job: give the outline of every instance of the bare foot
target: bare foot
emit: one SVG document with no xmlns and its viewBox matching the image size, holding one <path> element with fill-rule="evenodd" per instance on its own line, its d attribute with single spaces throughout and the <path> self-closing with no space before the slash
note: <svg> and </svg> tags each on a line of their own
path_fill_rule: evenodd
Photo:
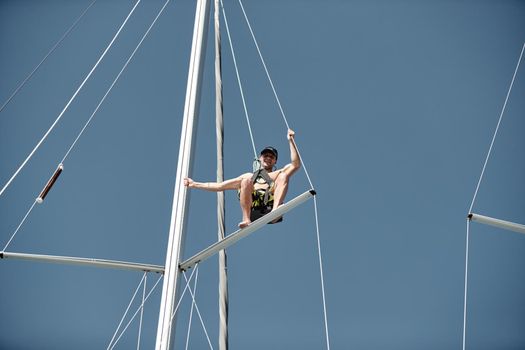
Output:
<svg viewBox="0 0 525 350">
<path fill-rule="evenodd" d="M 245 220 L 241 222 L 238 225 L 238 227 L 242 229 L 243 228 L 244 228 L 250 225 L 251 223 L 251 221 L 249 220 Z"/>
</svg>

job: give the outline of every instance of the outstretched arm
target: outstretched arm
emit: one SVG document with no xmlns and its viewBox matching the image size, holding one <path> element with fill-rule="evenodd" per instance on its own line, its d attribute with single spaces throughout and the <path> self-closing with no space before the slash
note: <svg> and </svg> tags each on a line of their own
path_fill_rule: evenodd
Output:
<svg viewBox="0 0 525 350">
<path fill-rule="evenodd" d="M 200 189 L 213 192 L 217 192 L 227 190 L 232 190 L 239 189 L 243 178 L 247 176 L 251 176 L 251 174 L 245 174 L 236 178 L 224 181 L 219 183 L 217 182 L 207 182 L 203 183 L 195 181 L 190 178 L 184 178 L 184 186 L 191 188 Z"/>
</svg>

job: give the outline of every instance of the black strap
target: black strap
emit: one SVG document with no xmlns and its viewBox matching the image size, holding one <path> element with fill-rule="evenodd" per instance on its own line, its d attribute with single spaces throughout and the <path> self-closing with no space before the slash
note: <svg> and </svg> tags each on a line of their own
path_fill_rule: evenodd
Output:
<svg viewBox="0 0 525 350">
<path fill-rule="evenodd" d="M 253 173 L 252 178 L 252 183 L 254 183 L 255 184 L 258 178 L 262 178 L 268 185 L 268 189 L 265 191 L 264 202 L 265 206 L 267 204 L 269 199 L 270 189 L 273 185 L 273 181 L 266 170 L 263 168 L 259 169 Z"/>
</svg>

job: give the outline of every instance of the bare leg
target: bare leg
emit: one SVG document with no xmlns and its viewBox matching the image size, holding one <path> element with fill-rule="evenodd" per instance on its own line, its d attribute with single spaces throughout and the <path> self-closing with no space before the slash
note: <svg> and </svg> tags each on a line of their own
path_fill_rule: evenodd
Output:
<svg viewBox="0 0 525 350">
<path fill-rule="evenodd" d="M 238 223 L 239 228 L 243 228 L 247 226 L 251 223 L 250 215 L 252 202 L 252 193 L 254 188 L 252 183 L 251 178 L 245 178 L 241 181 L 240 192 L 240 204 L 242 212 L 243 217 L 242 222 Z"/>
<path fill-rule="evenodd" d="M 284 173 L 280 173 L 277 177 L 275 181 L 274 198 L 274 204 L 272 210 L 272 211 L 276 209 L 282 204 L 284 203 L 284 200 L 287 193 L 288 187 L 288 181 L 289 177 Z M 281 218 L 280 216 L 279 218 L 275 219 L 272 223 L 278 222 Z"/>
</svg>

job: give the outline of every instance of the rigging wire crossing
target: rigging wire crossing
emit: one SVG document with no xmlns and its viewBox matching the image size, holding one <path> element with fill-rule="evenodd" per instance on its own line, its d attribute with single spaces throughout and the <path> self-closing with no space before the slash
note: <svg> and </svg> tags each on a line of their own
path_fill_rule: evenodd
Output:
<svg viewBox="0 0 525 350">
<path fill-rule="evenodd" d="M 254 32 L 251 25 L 241 0 L 239 0 L 239 3 L 260 59 L 280 110 L 282 118 L 288 130 L 290 127 L 272 79 L 255 36 Z M 314 196 L 314 208 L 316 224 L 316 229 L 320 272 L 322 295 L 323 310 L 325 330 L 326 342 L 327 349 L 330 349 L 328 325 L 326 305 L 326 299 L 324 287 L 324 279 L 322 263 L 322 257 L 320 245 L 320 234 L 316 196 Z M 221 5 L 227 31 L 228 37 L 236 72 L 242 99 L 249 130 L 252 141 L 252 146 L 254 149 L 255 158 L 257 158 L 252 132 L 246 106 L 236 62 L 235 55 L 226 16 L 223 1 L 221 0 Z M 295 140 L 292 140 L 303 165 L 304 170 L 311 189 L 315 188 L 308 172 L 307 167 L 296 143 Z"/>
<path fill-rule="evenodd" d="M 194 305 L 198 315 L 201 325 L 202 326 L 208 342 L 208 344 L 211 350 L 213 350 L 213 346 L 212 345 L 206 328 L 202 317 L 200 311 L 196 302 L 194 293 L 191 288 L 188 288 L 192 299 L 192 309 Z M 189 280 L 188 279 L 185 272 L 183 272 L 183 275 L 185 280 L 187 284 L 189 284 Z M 196 279 L 195 281 L 195 289 L 196 287 Z M 197 280 L 197 275 L 196 278 Z"/>
<path fill-rule="evenodd" d="M 253 30 L 245 10 L 241 0 L 238 0 L 243 13 L 246 22 L 257 50 L 260 59 L 263 66 L 270 85 L 279 108 L 284 122 L 287 128 L 287 129 L 291 129 L 287 119 L 272 79 L 264 59 Z M 315 188 L 312 182 L 305 162 L 299 151 L 299 146 L 298 148 L 294 139 L 293 141 L 295 146 L 298 152 L 299 157 L 303 165 L 304 170 L 310 186 L 310 188 Z M 223 1 L 221 0 L 221 5 Z"/>
<path fill-rule="evenodd" d="M 6 250 L 11 241 L 17 233 L 33 209 L 36 202 L 37 203 L 42 203 L 45 197 L 51 189 L 63 169 L 63 163 L 64 163 L 82 135 L 89 125 L 103 103 L 133 58 L 147 36 L 171 0 L 166 0 L 166 1 L 142 37 L 113 81 L 86 122 L 77 136 L 63 157 L 57 169 L 39 196 L 26 213 L 22 220 L 12 235 L 8 243 L 3 250 Z"/>
<path fill-rule="evenodd" d="M 137 315 L 141 310 L 143 307 L 145 303 L 149 298 L 161 280 L 163 276 L 162 274 L 157 280 L 155 284 L 151 289 L 144 299 L 144 301 L 139 306 L 133 315 L 124 328 L 120 334 L 116 339 L 113 344 L 108 345 L 108 350 L 110 350 L 114 348 L 127 330 Z"/>
<path fill-rule="evenodd" d="M 180 296 L 178 301 L 170 318 L 170 322 L 172 322 L 181 303 L 186 292 L 190 287 L 189 282 L 191 282 L 192 279 L 194 274 L 197 272 L 198 272 L 198 264 L 195 269 L 194 269 L 187 282 L 183 291 Z"/>
<path fill-rule="evenodd" d="M 330 346 L 327 311 L 326 306 L 326 300 L 324 284 L 324 279 L 321 250 L 320 241 L 320 234 L 318 213 L 316 196 L 314 196 L 314 208 L 318 251 L 322 296 L 323 311 L 325 330 L 326 344 L 327 350 L 330 350 Z M 266 64 L 251 25 L 241 0 L 238 0 L 250 32 L 268 79 L 270 85 L 274 94 L 277 103 L 281 112 L 282 118 L 288 130 L 290 127 L 283 108 Z M 310 188 L 314 189 L 315 188 L 308 172 L 307 167 L 296 143 L 295 140 L 292 140 L 297 151 L 305 172 L 305 174 L 310 185 Z"/>
<path fill-rule="evenodd" d="M 137 1 L 115 34 L 112 39 L 95 64 L 62 110 L 56 119 L 41 139 L 26 158 L 7 182 L 0 191 L 0 197 L 19 173 L 23 169 L 27 163 L 52 131 L 56 125 L 62 117 L 85 84 L 89 79 L 109 50 L 112 46 L 118 36 L 138 5 L 142 0 L 137 0 Z"/>
<path fill-rule="evenodd" d="M 224 239 L 211 246 L 179 265 L 179 268 L 184 271 L 199 262 L 215 253 L 218 248 L 223 249 L 237 240 L 247 235 L 258 228 L 255 222 L 249 226 L 236 232 Z M 315 191 L 311 189 L 311 193 L 314 197 L 314 208 L 316 227 L 318 253 L 319 261 L 321 284 L 323 311 L 326 342 L 326 347 L 329 350 L 330 348 L 327 313 L 323 271 L 322 258 L 320 243 L 320 235 L 318 215 L 317 204 L 315 197 Z M 223 2 L 222 0 L 220 2 L 229 42 L 242 101 L 246 119 L 254 153 L 254 158 L 257 159 L 257 154 L 252 130 L 241 81 L 228 23 Z M 290 129 L 289 125 L 272 80 L 259 47 L 245 11 L 241 1 L 239 2 L 243 12 L 261 61 L 264 67 L 266 74 L 279 107 L 282 117 L 287 128 Z M 312 189 L 316 187 L 314 187 L 296 143 L 294 143 L 304 167 L 306 176 Z M 264 221 L 264 217 L 256 221 Z M 271 212 L 265 216 L 271 216 Z M 280 208 L 284 209 L 285 205 Z M 235 237 L 235 241 L 231 239 Z"/>
<path fill-rule="evenodd" d="M 188 326 L 186 340 L 186 344 L 185 349 L 188 350 L 189 344 L 189 340 L 191 332 L 192 321 L 193 317 L 193 313 L 195 302 L 192 301 L 188 323 Z M 196 274 L 193 288 L 193 292 L 196 293 L 198 277 L 198 271 L 197 269 Z"/>
<path fill-rule="evenodd" d="M 128 313 L 139 290 L 139 289 L 146 279 L 147 273 L 145 272 L 142 277 L 134 292 L 122 317 L 113 335 L 107 348 L 109 349 L 111 348 L 117 334 Z"/>
<path fill-rule="evenodd" d="M 123 67 L 72 144 L 59 165 L 41 193 L 31 207 L 4 249 L 5 250 L 20 228 L 36 203 L 41 203 L 52 188 L 62 171 L 64 162 L 84 131 L 87 127 L 103 102 L 133 57 L 147 35 L 165 8 L 169 1 L 167 0 L 155 19 L 148 29 Z M 134 6 L 111 41 L 83 81 L 54 122 L 21 165 L 0 191 L 0 197 L 51 132 L 67 110 L 71 104 L 111 47 L 130 17 L 133 13 L 141 0 L 137 0 Z M 111 349 L 115 346 L 137 314 L 141 311 L 141 324 L 144 303 L 148 298 L 158 284 L 162 275 L 147 296 L 145 296 L 146 285 L 145 282 L 146 273 L 144 276 L 136 290 L 132 300 L 132 302 L 135 297 L 141 284 L 144 282 L 143 300 L 141 305 L 115 341 L 115 338 L 130 307 L 129 305 L 108 347 Z M 317 201 L 314 202 L 316 221 L 317 239 L 321 277 L 321 284 L 323 300 L 324 317 L 326 333 L 327 348 L 329 349 L 328 329 L 322 263 L 320 244 L 318 216 L 317 209 Z M 285 124 L 289 129 L 289 124 L 285 115 L 271 77 L 265 63 L 243 6 L 241 1 L 239 1 L 243 12 L 258 52 L 281 112 Z M 236 62 L 235 66 L 237 77 L 242 99 L 255 157 L 257 156 L 254 140 L 239 73 Z M 209 346 L 213 349 L 197 305 L 195 300 L 195 296 L 190 287 L 190 293 L 192 297 L 192 309 L 194 304 L 208 340 Z M 96 1 L 91 2 L 91 4 L 48 54 L 44 59 L 48 56 L 69 33 L 87 11 Z M 232 55 L 235 61 L 235 55 L 224 9 L 223 4 L 221 0 L 221 4 L 228 34 Z M 303 161 L 302 161 L 305 172 L 311 187 L 314 188 L 311 180 Z M 189 282 L 185 274 L 184 275 L 188 288 Z M 175 314 L 179 304 L 178 304 L 173 313 L 172 319 Z M 139 331 L 139 341 L 138 346 L 140 346 L 140 328 Z M 37 67 L 27 79 L 34 73 L 39 66 Z M 11 100 L 12 96 L 2 108 Z M 186 287 L 181 297 L 185 294 Z M 301 155 L 298 156 L 302 159 Z"/>
</svg>

